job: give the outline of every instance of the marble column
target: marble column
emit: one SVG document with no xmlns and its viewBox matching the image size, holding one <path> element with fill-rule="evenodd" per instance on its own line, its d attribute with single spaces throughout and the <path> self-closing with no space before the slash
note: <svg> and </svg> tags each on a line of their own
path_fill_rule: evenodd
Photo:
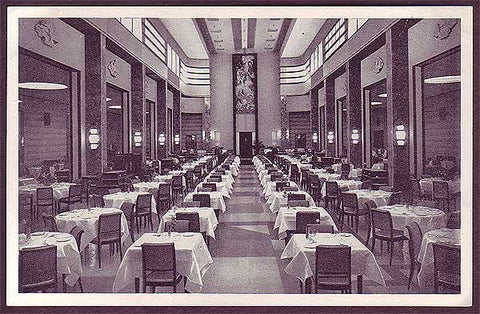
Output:
<svg viewBox="0 0 480 314">
<path fill-rule="evenodd" d="M 174 139 L 177 135 L 179 137 L 179 141 L 176 145 L 174 140 L 173 151 L 174 153 L 179 152 L 181 149 L 182 134 L 181 133 L 181 110 L 180 103 L 181 95 L 180 91 L 174 89 L 173 92 L 173 129 Z"/>
<path fill-rule="evenodd" d="M 167 86 L 165 80 L 158 80 L 157 83 L 157 141 L 162 134 L 165 140 L 162 146 L 159 140 L 158 145 L 157 158 L 161 159 L 166 157 L 167 147 L 166 148 L 167 142 L 166 126 L 167 116 L 166 98 Z"/>
<path fill-rule="evenodd" d="M 353 58 L 346 63 L 346 81 L 347 117 L 347 135 L 348 133 L 347 153 L 349 160 L 354 166 L 358 168 L 362 167 L 362 148 L 363 142 L 362 121 L 361 119 L 362 115 L 361 108 L 362 110 L 361 99 L 361 62 L 360 58 Z M 353 130 L 357 130 L 359 138 L 358 143 L 354 143 L 352 138 Z"/>
<path fill-rule="evenodd" d="M 389 29 L 386 33 L 386 47 L 387 63 L 386 61 L 387 78 L 386 82 L 387 88 L 387 123 L 388 149 L 388 160 L 389 182 L 397 190 L 408 190 L 409 186 L 409 175 L 410 171 L 409 152 L 409 147 L 408 143 L 402 146 L 396 145 L 394 128 L 399 125 L 403 125 L 405 130 L 409 130 L 409 112 L 408 47 L 408 29 L 404 21 L 400 21 Z"/>
<path fill-rule="evenodd" d="M 85 33 L 85 141 L 86 139 L 85 151 L 86 175 L 101 174 L 106 167 L 107 161 L 107 129 L 106 112 L 107 108 L 106 101 L 106 70 L 105 57 L 104 53 L 106 44 L 106 38 L 101 34 L 93 31 Z M 95 129 L 99 132 L 100 141 L 97 148 L 92 148 L 89 141 L 90 129 Z"/>
<path fill-rule="evenodd" d="M 318 104 L 318 88 L 313 88 L 310 93 L 311 97 L 311 142 L 311 146 L 313 150 L 319 150 L 319 139 L 320 135 L 319 126 L 319 118 L 318 113 L 319 115 Z M 314 134 L 316 134 L 316 139 L 313 138 Z"/>
<path fill-rule="evenodd" d="M 134 154 L 142 154 L 142 162 L 145 158 L 145 148 L 148 143 L 148 139 L 145 138 L 146 131 L 145 124 L 145 113 L 146 109 L 145 92 L 145 67 L 143 64 L 135 62 L 134 64 L 131 64 L 131 109 L 132 107 L 131 116 L 131 138 L 133 139 L 132 152 Z M 142 138 L 142 141 L 140 145 L 136 144 L 135 140 L 139 133 Z"/>
<path fill-rule="evenodd" d="M 325 146 L 326 148 L 326 156 L 333 157 L 336 155 L 336 143 L 337 137 L 335 133 L 335 121 L 336 123 L 335 114 L 335 108 L 336 104 L 335 97 L 335 77 L 328 77 L 325 81 L 326 100 L 325 111 L 326 133 L 326 137 L 327 137 Z M 334 137 L 333 143 L 330 143 L 328 139 L 328 134 L 333 131 Z"/>
</svg>

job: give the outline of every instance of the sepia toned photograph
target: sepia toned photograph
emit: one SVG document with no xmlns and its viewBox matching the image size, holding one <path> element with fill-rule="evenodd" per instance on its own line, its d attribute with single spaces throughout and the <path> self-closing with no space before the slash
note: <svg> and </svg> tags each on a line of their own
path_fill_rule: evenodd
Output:
<svg viewBox="0 0 480 314">
<path fill-rule="evenodd" d="M 119 6 L 80 7 L 10 6 L 6 9 L 7 69 L 6 128 L 7 132 L 6 299 L 7 306 L 193 306 L 200 305 L 379 306 L 472 306 L 473 288 L 473 56 L 473 8 L 469 6 L 404 7 L 264 6 L 227 7 Z"/>
</svg>

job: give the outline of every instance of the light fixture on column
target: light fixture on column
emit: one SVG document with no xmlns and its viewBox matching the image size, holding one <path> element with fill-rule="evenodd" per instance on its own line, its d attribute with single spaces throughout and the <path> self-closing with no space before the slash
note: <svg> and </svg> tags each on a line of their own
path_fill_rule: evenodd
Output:
<svg viewBox="0 0 480 314">
<path fill-rule="evenodd" d="M 404 146 L 406 143 L 406 133 L 405 126 L 402 124 L 398 124 L 400 125 L 395 126 L 395 136 L 396 144 L 399 146 Z"/>
<path fill-rule="evenodd" d="M 163 145 L 161 146 L 165 145 L 166 138 L 164 133 L 160 133 L 162 134 L 159 134 L 158 140 L 160 145 Z"/>
<path fill-rule="evenodd" d="M 313 143 L 317 143 L 318 141 L 318 133 L 316 132 L 315 131 L 312 135 L 312 137 Z"/>
<path fill-rule="evenodd" d="M 333 144 L 334 142 L 334 133 L 333 131 L 329 131 L 327 134 L 327 139 L 329 144 Z"/>
<path fill-rule="evenodd" d="M 353 129 L 352 132 L 351 136 L 352 142 L 352 144 L 357 144 L 359 143 L 359 139 L 360 137 L 358 129 Z"/>
<path fill-rule="evenodd" d="M 139 131 L 135 131 L 134 134 L 134 143 L 136 147 L 140 147 L 142 143 L 142 139 L 141 132 Z"/>
<path fill-rule="evenodd" d="M 180 141 L 180 136 L 179 134 L 175 134 L 174 139 L 174 143 L 175 145 L 179 145 Z"/>
<path fill-rule="evenodd" d="M 247 49 L 248 45 L 248 19 L 244 18 L 242 18 L 241 21 L 241 25 L 242 35 L 241 33 L 242 41 L 242 49 Z"/>
<path fill-rule="evenodd" d="M 100 136 L 98 130 L 99 129 L 93 128 L 89 130 L 89 135 L 88 140 L 89 138 L 90 149 L 94 150 L 97 149 L 100 141 Z"/>
</svg>

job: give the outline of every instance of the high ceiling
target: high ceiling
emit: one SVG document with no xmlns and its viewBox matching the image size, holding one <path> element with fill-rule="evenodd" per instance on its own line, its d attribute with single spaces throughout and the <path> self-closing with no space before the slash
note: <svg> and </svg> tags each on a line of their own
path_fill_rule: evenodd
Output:
<svg viewBox="0 0 480 314">
<path fill-rule="evenodd" d="M 188 57 L 196 59 L 207 59 L 209 54 L 226 53 L 251 52 L 259 53 L 266 52 L 281 52 L 283 57 L 297 57 L 302 55 L 308 47 L 324 23 L 326 19 L 292 19 L 271 17 L 273 18 L 206 18 L 184 19 L 162 18 L 162 22 L 173 37 L 182 48 Z"/>
</svg>

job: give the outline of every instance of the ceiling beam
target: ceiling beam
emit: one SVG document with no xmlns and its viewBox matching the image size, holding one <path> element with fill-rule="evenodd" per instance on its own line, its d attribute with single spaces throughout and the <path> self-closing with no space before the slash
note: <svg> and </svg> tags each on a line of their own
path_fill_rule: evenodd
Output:
<svg viewBox="0 0 480 314">
<path fill-rule="evenodd" d="M 207 51 L 210 55 L 215 54 L 216 54 L 216 52 L 208 27 L 204 18 L 194 18 L 193 20 L 194 24 L 197 29 L 198 32 Z"/>
<path fill-rule="evenodd" d="M 273 52 L 282 52 L 285 46 L 294 24 L 294 23 L 293 19 L 287 18 L 286 17 L 283 21 L 281 28 L 279 32 L 278 38 L 274 49 Z"/>
</svg>

